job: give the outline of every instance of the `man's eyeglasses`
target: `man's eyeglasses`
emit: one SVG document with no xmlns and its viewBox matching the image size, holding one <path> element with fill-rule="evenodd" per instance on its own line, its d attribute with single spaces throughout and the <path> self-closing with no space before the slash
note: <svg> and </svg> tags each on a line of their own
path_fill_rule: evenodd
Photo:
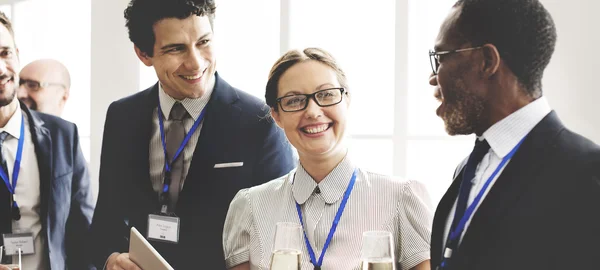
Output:
<svg viewBox="0 0 600 270">
<path fill-rule="evenodd" d="M 28 90 L 35 91 L 33 92 L 38 91 L 43 88 L 46 88 L 50 86 L 58 86 L 62 87 L 66 89 L 66 85 L 59 83 L 55 83 L 41 82 L 33 80 L 25 79 L 20 79 L 19 82 L 19 86 L 23 86 L 24 85 Z"/>
<path fill-rule="evenodd" d="M 296 94 L 284 96 L 276 99 L 276 101 L 284 112 L 294 112 L 303 110 L 307 108 L 309 100 L 311 98 L 315 101 L 317 105 L 321 107 L 325 107 L 332 106 L 338 104 L 342 101 L 345 90 L 344 88 L 330 88 L 318 91 L 311 94 Z"/>
<path fill-rule="evenodd" d="M 440 55 L 445 55 L 449 54 L 462 52 L 480 49 L 483 47 L 481 46 L 478 47 L 466 48 L 447 51 L 441 51 L 437 52 L 432 50 L 429 51 L 430 61 L 430 62 L 433 72 L 434 75 L 437 75 L 440 63 L 439 61 Z"/>
</svg>

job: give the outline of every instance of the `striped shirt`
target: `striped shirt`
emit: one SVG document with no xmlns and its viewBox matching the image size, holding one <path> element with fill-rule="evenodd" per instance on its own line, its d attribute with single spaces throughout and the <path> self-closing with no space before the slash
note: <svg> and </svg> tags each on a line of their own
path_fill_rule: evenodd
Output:
<svg viewBox="0 0 600 270">
<path fill-rule="evenodd" d="M 150 163 L 150 178 L 152 182 L 153 188 L 157 193 L 161 191 L 164 179 L 165 158 L 161 139 L 158 116 L 158 106 L 153 112 L 152 120 L 153 118 L 152 134 L 150 142 L 149 165 Z M 191 117 L 183 120 L 186 133 L 190 130 L 196 120 L 200 116 L 201 112 L 206 106 L 214 89 L 211 88 L 201 97 L 197 99 L 191 99 L 187 98 L 181 101 L 183 106 Z M 182 179 L 180 188 L 182 188 L 189 168 L 196 145 L 198 141 L 202 126 L 202 122 L 185 146 L 184 149 L 180 155 L 184 160 Z M 159 82 L 159 93 L 158 97 L 163 115 L 165 133 L 168 133 L 171 122 L 169 118 L 170 111 L 177 100 L 167 94 Z"/>
<path fill-rule="evenodd" d="M 295 204 L 300 204 L 307 236 L 317 258 L 319 257 L 337 211 L 355 168 L 348 158 L 345 158 L 334 170 L 317 185 L 311 176 L 301 166 L 287 175 L 264 184 L 239 191 L 231 203 L 225 223 L 223 238 L 223 245 L 227 268 L 249 261 L 251 269 L 269 269 L 273 241 L 277 222 L 289 222 L 300 223 Z M 394 237 L 395 257 L 401 269 L 409 269 L 429 259 L 432 208 L 424 186 L 415 181 L 404 181 L 358 169 L 356 182 L 332 240 L 323 260 L 322 269 L 359 269 L 362 238 L 363 231 L 390 231 Z M 302 269 L 313 269 L 306 246 L 303 245 L 301 260 Z"/>
</svg>

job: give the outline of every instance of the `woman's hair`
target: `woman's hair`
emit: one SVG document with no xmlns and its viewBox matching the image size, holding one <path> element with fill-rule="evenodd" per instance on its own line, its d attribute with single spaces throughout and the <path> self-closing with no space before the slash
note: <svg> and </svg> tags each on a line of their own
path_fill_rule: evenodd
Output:
<svg viewBox="0 0 600 270">
<path fill-rule="evenodd" d="M 278 84 L 281 77 L 287 70 L 295 64 L 311 60 L 317 61 L 328 66 L 334 70 L 341 87 L 348 88 L 346 76 L 343 70 L 339 66 L 337 62 L 333 56 L 324 50 L 319 48 L 307 48 L 301 51 L 299 50 L 290 50 L 278 59 L 271 69 L 266 87 L 265 98 L 267 105 L 277 111 L 278 107 L 276 103 L 278 92 Z"/>
</svg>

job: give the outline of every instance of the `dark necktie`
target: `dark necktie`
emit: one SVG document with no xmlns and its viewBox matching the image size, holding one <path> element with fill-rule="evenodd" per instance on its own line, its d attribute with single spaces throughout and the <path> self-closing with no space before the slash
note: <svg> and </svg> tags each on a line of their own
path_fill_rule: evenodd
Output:
<svg viewBox="0 0 600 270">
<path fill-rule="evenodd" d="M 464 169 L 457 202 L 455 213 L 449 234 L 454 231 L 464 214 L 466 209 L 469 196 L 472 186 L 472 181 L 475 177 L 475 173 L 478 165 L 489 150 L 490 146 L 486 140 L 481 141 L 477 139 L 474 148 L 469 157 L 466 165 Z M 450 241 L 447 243 L 447 247 L 453 250 L 457 249 L 460 237 L 454 241 Z"/>
<path fill-rule="evenodd" d="M 12 233 L 12 220 L 13 220 L 11 212 L 12 204 L 12 195 L 4 183 L 1 183 L 2 187 L 0 189 L 0 227 L 0 233 Z M 8 135 L 8 133 L 4 131 L 0 133 L 0 161 L 2 168 L 6 173 L 8 175 L 7 163 L 2 152 L 4 142 Z M 11 256 L 2 256 L 2 263 L 9 264 L 11 260 Z"/>
<path fill-rule="evenodd" d="M 7 132 L 3 131 L 0 134 L 0 161 L 2 168 L 8 177 L 9 173 L 7 168 L 7 164 L 6 160 L 2 151 L 3 147 L 3 144 L 5 140 L 8 136 L 9 135 Z"/>
<path fill-rule="evenodd" d="M 171 121 L 166 136 L 166 140 L 168 160 L 172 161 L 175 154 L 183 141 L 186 134 L 184 126 L 184 121 L 189 115 L 181 103 L 177 102 L 173 106 L 170 113 L 169 120 Z M 169 188 L 169 212 L 175 212 L 175 208 L 181 187 L 181 182 L 183 174 L 183 151 L 171 165 L 171 184 Z"/>
</svg>

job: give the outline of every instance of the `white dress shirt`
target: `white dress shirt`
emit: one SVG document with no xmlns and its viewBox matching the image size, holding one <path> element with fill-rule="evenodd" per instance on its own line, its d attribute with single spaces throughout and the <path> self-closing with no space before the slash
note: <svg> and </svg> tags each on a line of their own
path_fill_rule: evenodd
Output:
<svg viewBox="0 0 600 270">
<path fill-rule="evenodd" d="M 153 188 L 157 193 L 162 191 L 163 187 L 165 162 L 164 153 L 160 132 L 158 117 L 158 108 L 154 109 L 152 119 L 153 119 L 152 134 L 150 142 L 150 152 L 149 156 L 150 172 L 150 177 L 152 182 Z M 213 90 L 212 88 L 207 90 L 203 96 L 197 99 L 193 99 L 185 98 L 181 103 L 191 117 L 183 119 L 186 135 L 198 118 L 210 99 Z M 181 154 L 180 154 L 183 159 L 183 171 L 180 190 L 182 188 L 189 169 L 193 154 L 197 144 L 204 119 L 200 124 L 185 146 Z M 174 104 L 178 101 L 167 94 L 159 83 L 158 97 L 163 115 L 165 133 L 167 133 L 170 125 L 172 121 L 169 120 L 169 114 Z"/>
<path fill-rule="evenodd" d="M 331 226 L 354 171 L 357 167 L 350 162 L 349 158 L 345 158 L 332 172 L 318 184 L 311 177 L 300 164 L 297 169 L 282 177 L 261 185 L 239 191 L 231 203 L 225 223 L 223 235 L 223 246 L 227 268 L 246 262 L 250 262 L 250 269 L 269 269 L 276 225 L 277 222 L 290 222 L 301 224 L 296 209 L 296 202 L 300 205 L 308 239 L 318 259 L 321 254 Z M 395 251 L 395 258 L 402 270 L 409 269 L 429 259 L 432 208 L 426 190 L 422 184 L 414 181 L 406 181 L 366 171 L 358 168 L 356 182 L 331 242 L 324 256 L 322 269 L 360 269 L 360 258 L 363 232 L 374 230 L 392 232 Z M 305 270 L 314 269 L 302 238 L 301 268 Z"/>
<path fill-rule="evenodd" d="M 471 204 L 483 187 L 485 183 L 500 164 L 503 158 L 508 155 L 515 146 L 546 116 L 552 111 L 545 97 L 541 97 L 520 109 L 493 125 L 478 138 L 480 140 L 487 140 L 491 148 L 478 165 L 476 170 L 475 177 L 471 182 L 473 186 L 470 192 L 467 207 Z M 472 218 L 476 213 L 479 206 L 483 201 L 504 169 L 511 162 L 508 160 L 491 182 L 487 189 L 484 193 L 472 216 L 467 220 L 464 230 L 460 237 L 459 244 L 470 224 Z M 443 242 L 445 246 L 456 208 L 456 199 L 447 219 L 444 234 Z"/>
<path fill-rule="evenodd" d="M 17 151 L 21 124 L 21 117 L 24 116 L 25 132 L 25 137 L 21 162 L 15 193 L 16 201 L 18 204 L 21 215 L 21 219 L 17 221 L 12 220 L 12 233 L 32 232 L 34 239 L 35 254 L 29 255 L 22 255 L 22 265 L 24 269 L 30 269 L 43 270 L 49 268 L 47 252 L 45 247 L 46 235 L 42 230 L 42 225 L 40 217 L 40 205 L 41 201 L 40 192 L 40 180 L 38 163 L 31 134 L 29 128 L 27 115 L 22 112 L 19 104 L 17 101 L 17 108 L 15 112 L 4 127 L 0 128 L 0 132 L 4 131 L 9 134 L 3 144 L 2 149 L 2 153 L 7 163 L 10 181 L 12 182 L 14 165 Z M 13 263 L 18 263 L 18 256 L 13 256 Z"/>
</svg>

